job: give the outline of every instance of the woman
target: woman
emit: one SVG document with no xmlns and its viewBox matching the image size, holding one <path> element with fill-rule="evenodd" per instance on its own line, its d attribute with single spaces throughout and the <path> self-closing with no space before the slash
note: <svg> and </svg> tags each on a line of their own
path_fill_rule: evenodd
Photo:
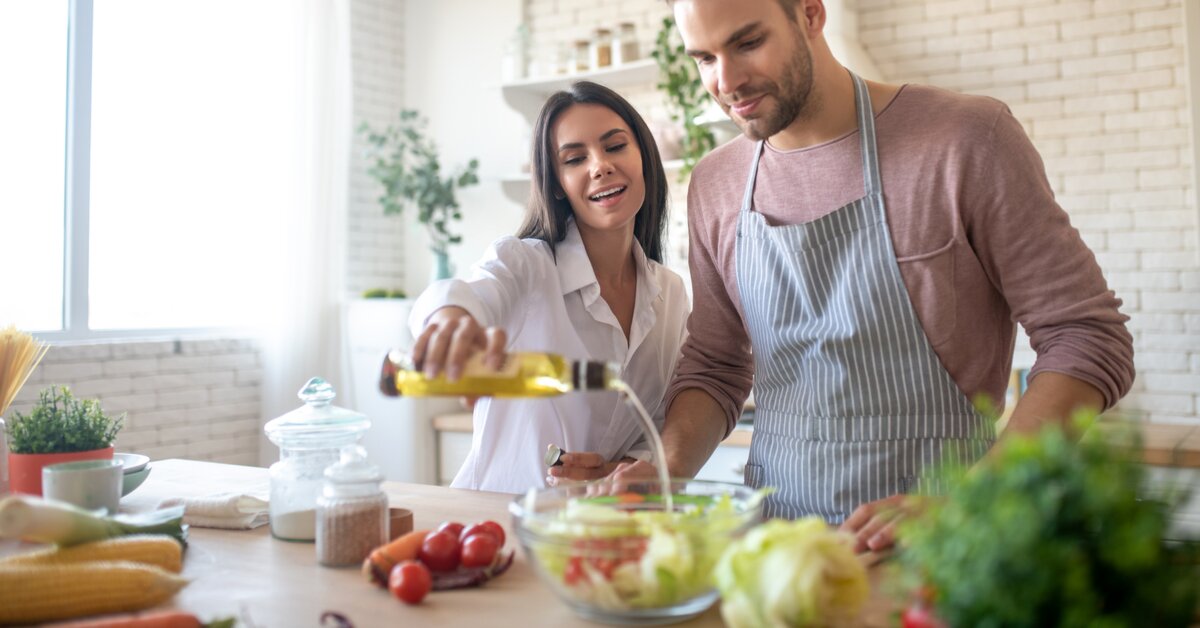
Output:
<svg viewBox="0 0 1200 628">
<path fill-rule="evenodd" d="M 612 361 L 622 365 L 623 376 L 662 426 L 662 400 L 684 337 L 689 304 L 681 278 L 662 265 L 667 214 L 667 180 L 654 140 L 640 115 L 617 93 L 591 82 L 579 82 L 547 99 L 535 125 L 532 153 L 533 187 L 529 209 L 517 237 L 505 237 L 493 243 L 468 280 L 446 280 L 433 285 L 417 300 L 410 321 L 416 341 L 412 359 L 429 377 L 445 371 L 448 378 L 457 380 L 469 355 L 483 350 L 487 364 L 499 366 L 506 351 L 546 351 L 570 358 Z M 570 394 L 549 399 L 481 399 L 475 404 L 472 450 L 451 486 L 514 493 L 561 479 L 585 479 L 604 476 L 622 461 L 650 458 L 637 419 L 613 391 Z M 550 443 L 572 453 L 562 456 L 563 467 L 545 468 L 542 455 Z"/>
</svg>

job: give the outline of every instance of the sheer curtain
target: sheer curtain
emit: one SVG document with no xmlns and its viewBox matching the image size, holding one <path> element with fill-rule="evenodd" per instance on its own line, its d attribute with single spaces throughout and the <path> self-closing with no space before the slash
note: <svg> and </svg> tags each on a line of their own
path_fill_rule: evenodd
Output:
<svg viewBox="0 0 1200 628">
<path fill-rule="evenodd" d="M 342 392 L 340 302 L 344 288 L 349 156 L 352 132 L 352 97 L 349 0 L 296 0 L 304 9 L 298 13 L 296 53 L 300 62 L 295 109 L 286 115 L 295 115 L 301 148 L 298 155 L 279 156 L 291 160 L 300 185 L 280 193 L 288 196 L 288 213 L 279 217 L 276 237 L 262 248 L 272 267 L 273 285 L 264 286 L 271 294 L 269 324 L 263 335 L 262 417 L 264 422 L 298 407 L 297 392 L 310 377 L 320 376 L 339 388 L 337 404 L 348 403 Z M 278 458 L 278 449 L 263 437 L 260 448 L 260 462 L 265 464 Z"/>
</svg>

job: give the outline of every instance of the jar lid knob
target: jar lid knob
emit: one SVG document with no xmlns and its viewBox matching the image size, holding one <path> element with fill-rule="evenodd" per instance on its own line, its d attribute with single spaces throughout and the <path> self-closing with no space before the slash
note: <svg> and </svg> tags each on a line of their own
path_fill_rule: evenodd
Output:
<svg viewBox="0 0 1200 628">
<path fill-rule="evenodd" d="M 314 406 L 323 406 L 327 405 L 336 397 L 336 393 L 332 385 L 322 378 L 318 377 L 313 377 L 302 387 L 298 393 L 298 397 L 307 404 Z"/>
</svg>

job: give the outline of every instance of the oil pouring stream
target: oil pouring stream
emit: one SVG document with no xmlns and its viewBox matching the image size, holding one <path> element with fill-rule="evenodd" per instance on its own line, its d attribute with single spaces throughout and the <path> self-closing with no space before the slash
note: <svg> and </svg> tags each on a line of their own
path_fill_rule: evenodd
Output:
<svg viewBox="0 0 1200 628">
<path fill-rule="evenodd" d="M 663 493 L 663 503 L 667 513 L 672 511 L 671 485 L 661 438 L 648 413 L 631 388 L 620 379 L 620 365 L 612 362 L 568 360 L 556 354 L 528 352 L 508 354 L 504 365 L 498 371 L 485 365 L 482 352 L 472 356 L 465 365 L 462 376 L 455 382 L 448 381 L 443 374 L 429 379 L 413 364 L 409 355 L 399 350 L 393 350 L 384 358 L 379 385 L 382 393 L 388 396 L 443 396 L 548 397 L 576 391 L 613 390 L 621 395 L 639 418 L 640 427 L 653 448 L 657 473 Z"/>
</svg>

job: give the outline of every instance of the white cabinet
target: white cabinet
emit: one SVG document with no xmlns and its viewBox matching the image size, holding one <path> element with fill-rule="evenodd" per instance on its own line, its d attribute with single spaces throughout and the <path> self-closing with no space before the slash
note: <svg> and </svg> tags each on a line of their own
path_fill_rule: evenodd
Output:
<svg viewBox="0 0 1200 628">
<path fill-rule="evenodd" d="M 438 485 L 447 486 L 451 483 L 458 472 L 470 451 L 472 443 L 472 432 L 438 431 Z"/>
<path fill-rule="evenodd" d="M 363 435 L 362 442 L 372 462 L 379 466 L 387 480 L 428 484 L 435 482 L 434 434 L 430 425 L 431 417 L 458 407 L 457 398 L 400 398 L 384 396 L 378 389 L 379 376 L 384 356 L 391 348 L 409 349 L 413 341 L 406 322 L 413 301 L 406 299 L 352 299 L 345 305 L 345 361 L 347 380 L 339 389 L 346 406 L 366 415 L 371 422 L 371 428 Z"/>
</svg>

